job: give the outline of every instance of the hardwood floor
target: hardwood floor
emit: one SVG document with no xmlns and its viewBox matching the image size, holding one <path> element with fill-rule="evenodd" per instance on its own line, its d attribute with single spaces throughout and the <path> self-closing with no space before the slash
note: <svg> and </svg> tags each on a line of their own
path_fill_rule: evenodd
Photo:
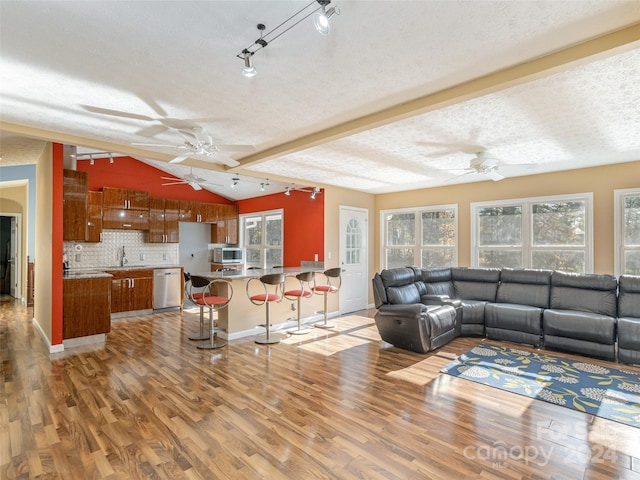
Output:
<svg viewBox="0 0 640 480">
<path fill-rule="evenodd" d="M 249 339 L 233 341 L 220 350 L 199 350 L 186 336 L 197 328 L 198 315 L 190 312 L 174 312 L 114 321 L 106 344 L 68 349 L 62 354 L 49 355 L 31 323 L 32 311 L 6 300 L 0 303 L 0 354 L 3 362 L 0 389 L 0 478 L 128 479 L 133 478 L 184 479 L 455 479 L 459 478 L 506 479 L 640 478 L 640 430 L 614 422 L 438 373 L 441 367 L 482 340 L 477 338 L 459 338 L 431 355 L 421 355 L 393 348 L 380 340 L 370 311 L 338 318 L 336 331 L 314 329 L 309 335 L 293 336 L 278 345 L 258 345 Z"/>
</svg>

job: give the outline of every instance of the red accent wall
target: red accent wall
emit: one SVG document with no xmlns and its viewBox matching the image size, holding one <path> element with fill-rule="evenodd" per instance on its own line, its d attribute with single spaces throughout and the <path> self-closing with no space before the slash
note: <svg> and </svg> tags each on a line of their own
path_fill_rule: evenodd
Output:
<svg viewBox="0 0 640 480">
<path fill-rule="evenodd" d="M 298 266 L 302 260 L 313 261 L 316 253 L 319 261 L 324 261 L 324 191 L 312 200 L 308 192 L 292 191 L 290 197 L 281 193 L 238 201 L 239 213 L 245 214 L 279 209 L 283 209 L 284 223 L 284 266 Z"/>
<path fill-rule="evenodd" d="M 63 269 L 62 265 L 63 249 L 63 186 L 64 182 L 63 175 L 64 165 L 63 152 L 63 144 L 52 143 L 52 244 L 51 257 L 52 261 L 51 282 L 52 287 L 51 324 L 51 345 L 58 345 L 63 343 Z"/>
<path fill-rule="evenodd" d="M 219 195 L 203 190 L 197 191 L 188 185 L 161 186 L 167 182 L 161 178 L 173 176 L 154 167 L 130 157 L 115 157 L 113 165 L 108 158 L 95 159 L 93 165 L 87 160 L 77 161 L 77 170 L 89 172 L 89 191 L 99 191 L 103 186 L 145 191 L 149 192 L 151 197 L 225 204 L 231 204 L 235 202 Z"/>
</svg>

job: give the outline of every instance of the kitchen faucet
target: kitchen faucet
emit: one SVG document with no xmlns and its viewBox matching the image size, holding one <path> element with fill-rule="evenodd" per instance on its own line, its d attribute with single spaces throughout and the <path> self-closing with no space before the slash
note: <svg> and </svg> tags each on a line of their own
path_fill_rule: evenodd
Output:
<svg viewBox="0 0 640 480">
<path fill-rule="evenodd" d="M 125 266 L 128 262 L 128 258 L 127 260 L 125 253 L 125 249 L 124 244 L 122 248 L 121 266 Z"/>
</svg>

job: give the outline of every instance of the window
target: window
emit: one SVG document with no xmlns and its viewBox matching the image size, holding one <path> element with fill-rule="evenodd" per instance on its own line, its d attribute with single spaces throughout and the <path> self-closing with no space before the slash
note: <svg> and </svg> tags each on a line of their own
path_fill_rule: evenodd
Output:
<svg viewBox="0 0 640 480">
<path fill-rule="evenodd" d="M 241 245 L 246 249 L 246 267 L 270 268 L 283 265 L 283 214 L 281 210 L 276 211 L 263 212 L 244 215 L 240 215 Z"/>
<path fill-rule="evenodd" d="M 614 190 L 614 214 L 615 232 L 614 236 L 615 254 L 615 271 L 616 275 L 628 274 L 635 275 L 640 275 L 640 189 L 630 189 L 626 190 Z"/>
<path fill-rule="evenodd" d="M 447 206 L 421 207 L 416 209 L 404 210 L 382 211 L 381 215 L 383 256 L 381 263 L 384 268 L 391 268 L 408 266 L 437 267 L 455 266 L 457 262 L 457 204 Z"/>
<path fill-rule="evenodd" d="M 472 265 L 478 267 L 503 267 L 548 269 L 584 273 L 591 272 L 593 267 L 591 234 L 592 216 L 592 194 L 580 194 L 578 195 L 513 200 L 485 203 L 472 203 Z"/>
</svg>

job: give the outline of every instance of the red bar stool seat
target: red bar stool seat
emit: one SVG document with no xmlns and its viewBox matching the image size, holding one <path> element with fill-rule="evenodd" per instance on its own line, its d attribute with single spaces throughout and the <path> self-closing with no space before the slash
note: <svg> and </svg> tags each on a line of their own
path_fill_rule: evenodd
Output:
<svg viewBox="0 0 640 480">
<path fill-rule="evenodd" d="M 314 283 L 312 290 L 316 294 L 324 296 L 323 322 L 314 324 L 315 327 L 328 329 L 329 328 L 335 328 L 336 324 L 327 322 L 328 308 L 328 294 L 332 293 L 336 293 L 339 291 L 341 284 L 341 268 L 339 267 L 326 270 L 323 273 L 326 279 L 326 284 L 318 285 Z"/>
<path fill-rule="evenodd" d="M 313 295 L 311 282 L 313 281 L 315 276 L 314 272 L 303 272 L 296 275 L 295 277 L 299 283 L 300 288 L 286 291 L 284 293 L 284 297 L 288 300 L 297 300 L 297 328 L 289 331 L 287 333 L 299 335 L 309 333 L 311 330 L 307 327 L 302 328 L 301 321 L 301 298 L 308 298 Z"/>
<path fill-rule="evenodd" d="M 213 317 L 213 312 L 220 310 L 228 305 L 233 296 L 233 289 L 230 283 L 220 279 L 210 280 L 206 278 L 192 275 L 190 279 L 189 297 L 192 302 L 200 307 L 200 335 L 193 335 L 188 338 L 195 340 L 202 340 L 196 347 L 202 349 L 214 349 L 222 347 L 226 345 L 226 341 L 220 339 L 218 333 L 221 329 L 217 327 Z M 208 308 L 209 312 L 209 328 L 207 334 L 203 336 L 204 314 L 204 308 Z M 229 293 L 222 295 L 218 293 L 224 289 Z"/>
<path fill-rule="evenodd" d="M 251 278 L 247 281 L 246 288 L 247 296 L 253 305 L 266 306 L 266 333 L 256 338 L 255 342 L 261 344 L 272 344 L 279 343 L 283 337 L 281 334 L 271 335 L 270 307 L 271 303 L 277 303 L 281 302 L 283 298 L 281 294 L 284 290 L 284 285 L 285 277 L 282 273 L 266 274 L 258 278 Z M 262 285 L 259 290 L 256 285 L 257 281 Z M 251 293 L 257 290 L 260 291 L 257 293 Z M 270 292 L 269 287 L 273 287 Z"/>
</svg>

